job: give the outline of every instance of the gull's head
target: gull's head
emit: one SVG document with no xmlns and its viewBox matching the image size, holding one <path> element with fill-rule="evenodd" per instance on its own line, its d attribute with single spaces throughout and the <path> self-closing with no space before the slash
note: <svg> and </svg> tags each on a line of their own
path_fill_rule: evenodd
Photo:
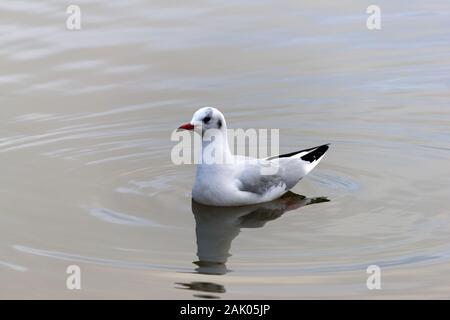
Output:
<svg viewBox="0 0 450 320">
<path fill-rule="evenodd" d="M 223 130 L 226 128 L 226 124 L 224 116 L 218 109 L 210 107 L 203 107 L 196 111 L 193 116 L 190 122 L 182 125 L 177 129 L 192 130 L 197 128 L 201 128 L 202 132 L 210 129 Z"/>
</svg>

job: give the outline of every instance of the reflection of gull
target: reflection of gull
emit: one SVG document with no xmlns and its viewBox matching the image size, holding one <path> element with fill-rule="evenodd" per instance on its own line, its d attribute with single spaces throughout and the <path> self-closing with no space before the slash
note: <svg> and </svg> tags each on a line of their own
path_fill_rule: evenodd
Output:
<svg viewBox="0 0 450 320">
<path fill-rule="evenodd" d="M 240 232 L 240 228 L 259 228 L 264 226 L 266 222 L 277 219 L 286 212 L 310 204 L 329 201 L 327 198 L 310 198 L 290 192 L 288 192 L 280 198 L 270 202 L 248 206 L 234 207 L 222 207 L 208 206 L 192 201 L 192 210 L 194 214 L 196 222 L 196 232 L 198 249 L 197 254 L 199 261 L 193 262 L 200 267 L 196 269 L 199 273 L 214 274 L 224 274 L 228 272 L 225 263 L 230 255 L 229 251 L 233 240 Z"/>
<path fill-rule="evenodd" d="M 210 294 L 213 293 L 225 293 L 226 291 L 223 285 L 218 284 L 209 282 L 192 282 L 190 283 L 176 283 L 176 285 L 179 285 L 178 289 L 192 290 L 195 291 L 201 292 L 201 294 L 195 294 L 194 296 L 196 297 L 208 299 L 216 299 L 220 297 Z"/>
</svg>

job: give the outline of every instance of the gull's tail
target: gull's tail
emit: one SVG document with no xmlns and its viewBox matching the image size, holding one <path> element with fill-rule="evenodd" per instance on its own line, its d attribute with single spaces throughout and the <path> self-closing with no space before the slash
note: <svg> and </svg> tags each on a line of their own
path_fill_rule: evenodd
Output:
<svg viewBox="0 0 450 320">
<path fill-rule="evenodd" d="M 329 148 L 329 144 L 325 144 L 323 145 L 298 151 L 286 154 L 276 156 L 268 158 L 267 160 L 281 159 L 285 158 L 292 159 L 297 159 L 301 161 L 296 166 L 297 168 L 301 168 L 302 172 L 301 178 L 302 177 L 309 173 L 320 161 L 323 157 L 325 153 Z M 300 167 L 298 166 L 300 163 Z"/>
<path fill-rule="evenodd" d="M 268 158 L 267 160 L 270 160 L 278 158 L 293 158 L 300 159 L 307 162 L 312 163 L 319 160 L 320 162 L 320 159 L 329 148 L 329 144 L 325 144 L 323 145 L 298 151 L 286 154 L 276 156 Z"/>
</svg>

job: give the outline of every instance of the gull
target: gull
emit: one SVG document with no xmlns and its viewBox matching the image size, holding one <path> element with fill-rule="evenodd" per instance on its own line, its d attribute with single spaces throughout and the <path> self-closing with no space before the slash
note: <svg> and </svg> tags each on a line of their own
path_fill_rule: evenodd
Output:
<svg viewBox="0 0 450 320">
<path fill-rule="evenodd" d="M 330 146 L 327 144 L 286 154 L 260 159 L 231 154 L 228 142 L 226 121 L 224 116 L 218 109 L 211 107 L 204 107 L 195 112 L 190 122 L 180 126 L 177 130 L 193 130 L 202 136 L 201 160 L 196 165 L 196 173 L 195 180 L 192 190 L 192 196 L 195 201 L 204 205 L 217 206 L 242 206 L 268 202 L 280 197 L 291 189 L 319 163 Z"/>
</svg>

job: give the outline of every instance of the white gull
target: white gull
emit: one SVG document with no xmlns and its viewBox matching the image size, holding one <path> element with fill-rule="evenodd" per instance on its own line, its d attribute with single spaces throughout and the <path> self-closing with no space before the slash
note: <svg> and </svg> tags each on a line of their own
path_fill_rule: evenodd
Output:
<svg viewBox="0 0 450 320">
<path fill-rule="evenodd" d="M 227 127 L 224 115 L 216 108 L 204 107 L 195 112 L 190 123 L 182 125 L 178 129 L 195 130 L 202 136 L 202 161 L 196 165 L 196 175 L 192 193 L 193 199 L 200 203 L 215 206 L 237 206 L 261 203 L 271 201 L 280 197 L 292 188 L 316 166 L 329 148 L 327 144 L 277 156 L 261 159 L 232 155 L 228 144 Z M 214 157 L 215 161 L 211 161 L 212 156 Z"/>
</svg>

